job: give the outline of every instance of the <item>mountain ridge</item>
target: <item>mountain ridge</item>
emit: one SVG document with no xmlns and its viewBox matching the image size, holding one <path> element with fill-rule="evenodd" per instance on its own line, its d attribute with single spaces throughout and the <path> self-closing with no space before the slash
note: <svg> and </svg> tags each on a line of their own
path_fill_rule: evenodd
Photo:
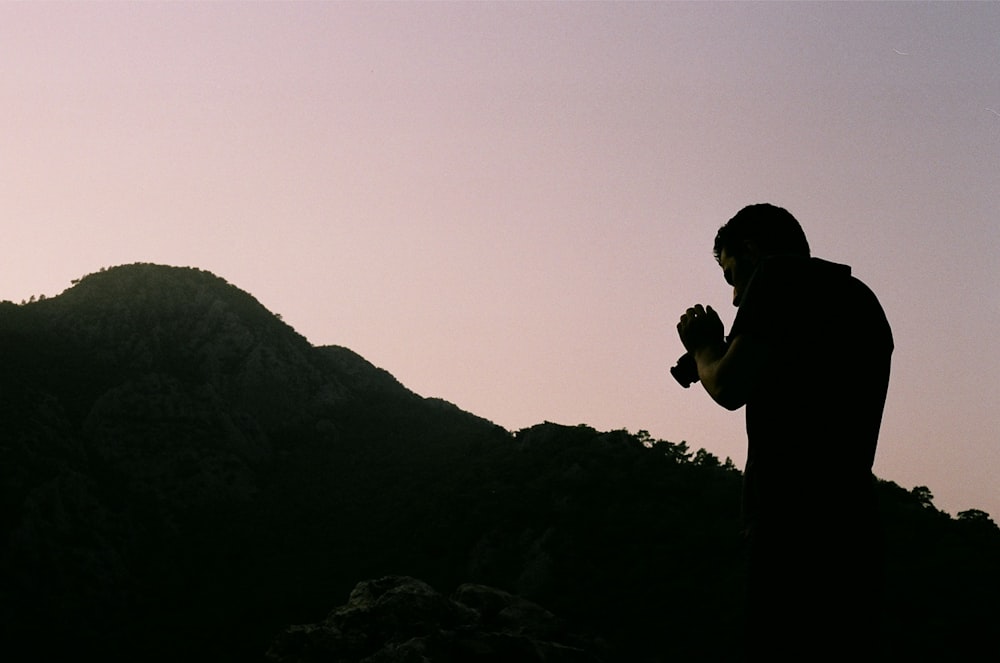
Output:
<svg viewBox="0 0 1000 663">
<path fill-rule="evenodd" d="M 96 355 L 93 362 L 129 368 L 132 372 L 150 370 L 188 371 L 191 380 L 219 381 L 221 374 L 241 364 L 246 373 L 283 372 L 298 371 L 301 380 L 314 386 L 325 379 L 316 370 L 330 368 L 338 379 L 361 381 L 360 386 L 409 392 L 396 378 L 349 349 L 337 345 L 315 346 L 246 292 L 210 272 L 196 268 L 143 263 L 136 263 L 104 269 L 75 280 L 72 286 L 59 295 L 19 306 L 4 302 L 6 316 L 0 316 L 0 335 L 18 336 L 18 323 L 29 328 L 20 331 L 21 340 L 35 346 L 58 346 L 68 344 Z M 293 394 L 301 397 L 303 385 L 289 385 Z M 260 406 L 266 410 L 275 393 L 271 392 Z M 326 393 L 338 390 L 329 384 Z"/>
<path fill-rule="evenodd" d="M 437 399 L 424 399 L 354 352 L 337 346 L 315 347 L 247 293 L 211 273 L 192 268 L 137 263 L 103 270 L 80 279 L 60 295 L 21 305 L 0 304 L 0 349 L 6 365 L 0 376 L 0 415 L 4 424 L 0 472 L 4 542 L 0 567 L 11 580 L 0 580 L 0 595 L 15 596 L 38 611 L 20 610 L 7 621 L 11 629 L 28 633 L 60 615 L 60 607 L 36 602 L 31 596 L 72 595 L 106 607 L 105 611 L 72 610 L 83 632 L 102 632 L 128 617 L 130 602 L 170 595 L 170 583 L 159 579 L 157 569 L 176 567 L 169 555 L 199 559 L 200 551 L 189 542 L 204 514 L 229 515 L 233 541 L 249 542 L 255 525 L 251 507 L 268 512 L 274 529 L 285 529 L 281 494 L 306 510 L 311 489 L 328 501 L 336 491 L 294 485 L 306 474 L 319 485 L 325 476 L 338 478 L 361 455 L 400 453 L 399 442 L 409 430 L 427 446 L 427 454 L 445 454 L 461 436 L 506 437 L 500 427 Z M 207 548 L 231 548 L 218 532 L 203 531 Z"/>
</svg>

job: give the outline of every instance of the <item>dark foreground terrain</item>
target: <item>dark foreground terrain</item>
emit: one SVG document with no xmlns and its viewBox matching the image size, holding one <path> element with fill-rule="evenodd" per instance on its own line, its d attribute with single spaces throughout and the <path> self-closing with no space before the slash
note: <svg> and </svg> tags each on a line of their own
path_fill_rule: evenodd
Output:
<svg viewBox="0 0 1000 663">
<path fill-rule="evenodd" d="M 205 271 L 140 264 L 90 274 L 58 297 L 23 305 L 0 303 L 0 655 L 6 660 L 264 661 L 370 661 L 482 661 L 581 660 L 647 662 L 737 659 L 743 574 L 738 526 L 740 472 L 710 454 L 636 433 L 542 424 L 513 434 L 441 400 L 421 398 L 347 348 L 313 346 L 246 293 Z M 888 576 L 881 660 L 994 660 L 1000 651 L 994 631 L 1000 620 L 1000 531 L 985 512 L 971 510 L 952 518 L 934 508 L 930 490 L 881 482 Z"/>
</svg>

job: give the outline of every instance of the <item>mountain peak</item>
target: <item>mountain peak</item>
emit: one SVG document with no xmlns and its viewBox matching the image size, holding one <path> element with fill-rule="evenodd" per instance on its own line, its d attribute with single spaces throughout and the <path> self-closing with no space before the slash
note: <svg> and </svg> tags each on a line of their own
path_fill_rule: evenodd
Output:
<svg viewBox="0 0 1000 663">
<path fill-rule="evenodd" d="M 125 343 L 130 338 L 169 339 L 173 342 L 188 343 L 220 334 L 264 340 L 282 340 L 303 347 L 309 344 L 249 294 L 210 272 L 195 268 L 143 263 L 135 263 L 101 270 L 74 281 L 72 286 L 59 295 L 26 307 L 35 311 L 30 317 L 56 332 L 71 335 L 86 344 L 92 341 L 115 344 Z"/>
<path fill-rule="evenodd" d="M 192 267 L 178 267 L 148 263 L 134 263 L 101 270 L 74 281 L 74 285 L 56 298 L 64 300 L 68 304 L 102 308 L 110 306 L 120 311 L 125 304 L 184 309 L 205 304 L 212 300 L 226 300 L 234 305 L 238 304 L 248 309 L 257 309 L 257 313 L 271 314 L 250 295 L 210 272 Z"/>
</svg>

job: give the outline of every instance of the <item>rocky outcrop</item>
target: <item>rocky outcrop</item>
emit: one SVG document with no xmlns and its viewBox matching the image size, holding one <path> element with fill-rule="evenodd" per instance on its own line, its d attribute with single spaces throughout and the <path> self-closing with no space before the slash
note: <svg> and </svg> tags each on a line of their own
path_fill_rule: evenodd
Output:
<svg viewBox="0 0 1000 663">
<path fill-rule="evenodd" d="M 351 593 L 347 604 L 335 609 L 321 623 L 291 626 L 276 637 L 268 653 L 268 659 L 276 663 L 598 663 L 602 660 L 594 652 L 597 645 L 567 632 L 564 624 L 551 613 L 537 604 L 495 588 L 474 584 L 463 584 L 448 598 L 422 581 L 406 576 L 389 576 L 359 583 Z"/>
</svg>

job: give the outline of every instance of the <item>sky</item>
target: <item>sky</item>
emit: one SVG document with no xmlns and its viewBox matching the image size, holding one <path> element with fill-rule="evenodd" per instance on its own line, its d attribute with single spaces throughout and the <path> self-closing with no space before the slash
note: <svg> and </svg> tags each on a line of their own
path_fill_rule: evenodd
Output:
<svg viewBox="0 0 1000 663">
<path fill-rule="evenodd" d="M 682 350 L 674 329 L 679 315 L 694 302 L 713 305 L 729 326 L 736 312 L 711 250 L 716 229 L 747 204 L 771 201 L 799 218 L 816 256 L 847 264 L 878 294 L 894 329 L 897 351 L 874 472 L 905 487 L 928 486 L 942 511 L 982 509 L 1000 523 L 1000 354 L 995 349 L 1000 307 L 1000 3 L 645 3 L 52 2 L 0 4 L 0 253 L 0 300 L 58 295 L 80 276 L 119 264 L 149 262 L 207 269 L 248 292 L 316 345 L 346 345 L 423 396 L 439 397 L 514 431 L 545 421 L 651 433 L 744 464 L 744 414 L 716 407 L 699 387 L 682 390 L 667 372 Z"/>
</svg>

